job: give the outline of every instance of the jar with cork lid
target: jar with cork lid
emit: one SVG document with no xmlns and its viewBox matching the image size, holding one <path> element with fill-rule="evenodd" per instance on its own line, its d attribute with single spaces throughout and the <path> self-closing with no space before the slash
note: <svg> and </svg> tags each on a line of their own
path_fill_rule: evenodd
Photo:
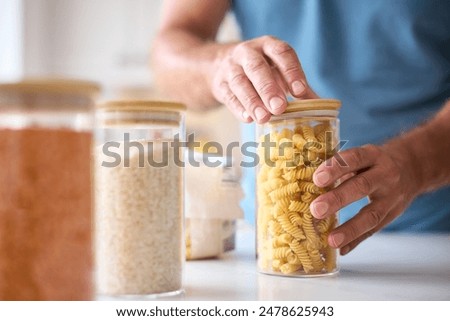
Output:
<svg viewBox="0 0 450 321">
<path fill-rule="evenodd" d="M 338 112 L 341 102 L 333 99 L 312 99 L 289 102 L 285 112 L 281 115 L 273 116 L 269 122 L 257 127 L 259 164 L 257 168 L 257 256 L 259 272 L 269 274 L 300 277 L 331 275 L 338 271 L 336 250 L 329 245 L 327 240 L 329 232 L 337 226 L 337 214 L 322 220 L 315 219 L 310 212 L 310 205 L 316 197 L 327 191 L 318 187 L 313 182 L 312 177 L 318 166 L 335 154 L 339 139 L 339 125 Z"/>
<path fill-rule="evenodd" d="M 182 282 L 185 245 L 183 227 L 184 221 L 184 172 L 183 153 L 179 143 L 185 140 L 184 115 L 185 107 L 181 104 L 169 102 L 116 100 L 99 104 L 97 110 L 97 125 L 95 157 L 96 231 L 96 275 L 98 296 L 105 299 L 118 298 L 133 298 L 150 299 L 182 293 Z"/>
<path fill-rule="evenodd" d="M 71 80 L 27 80 L 22 82 L 0 84 L 0 300 L 89 300 L 93 298 L 92 208 L 91 186 L 91 151 L 94 102 L 100 88 L 94 83 Z"/>
</svg>

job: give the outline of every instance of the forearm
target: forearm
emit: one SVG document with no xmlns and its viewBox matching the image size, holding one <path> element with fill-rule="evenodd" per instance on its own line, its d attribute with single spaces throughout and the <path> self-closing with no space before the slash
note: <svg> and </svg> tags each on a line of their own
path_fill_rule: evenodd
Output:
<svg viewBox="0 0 450 321">
<path fill-rule="evenodd" d="M 220 44 L 202 39 L 184 30 L 178 29 L 169 29 L 159 34 L 154 44 L 152 56 L 152 66 L 155 74 L 156 84 L 159 90 L 170 98 L 184 102 L 189 108 L 198 109 L 210 108 L 219 104 L 213 95 L 210 89 L 211 85 L 211 76 L 215 67 L 215 62 L 223 56 L 235 44 Z"/>
<path fill-rule="evenodd" d="M 410 175 L 413 175 L 418 183 L 417 188 L 417 195 L 425 192 L 434 190 L 443 186 L 450 184 L 450 101 L 447 101 L 443 108 L 430 120 L 421 126 L 387 143 L 387 146 L 393 147 L 390 149 L 399 151 L 399 157 L 408 158 L 410 171 Z"/>
</svg>

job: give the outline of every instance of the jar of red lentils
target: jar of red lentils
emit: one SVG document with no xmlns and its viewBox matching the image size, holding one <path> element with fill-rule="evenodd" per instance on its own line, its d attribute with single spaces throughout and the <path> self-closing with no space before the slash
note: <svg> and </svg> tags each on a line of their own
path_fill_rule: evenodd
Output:
<svg viewBox="0 0 450 321">
<path fill-rule="evenodd" d="M 92 212 L 91 177 L 91 150 L 94 100 L 100 89 L 95 83 L 67 80 L 33 80 L 14 83 L 0 84 L 0 300 L 89 300 L 93 298 Z"/>
</svg>

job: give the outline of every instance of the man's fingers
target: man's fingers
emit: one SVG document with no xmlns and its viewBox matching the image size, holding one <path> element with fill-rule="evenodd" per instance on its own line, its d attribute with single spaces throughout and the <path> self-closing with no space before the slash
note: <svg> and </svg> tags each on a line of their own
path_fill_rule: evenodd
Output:
<svg viewBox="0 0 450 321">
<path fill-rule="evenodd" d="M 381 187 L 382 183 L 379 178 L 384 174 L 381 170 L 374 168 L 354 176 L 330 191 L 317 197 L 311 204 L 311 213 L 317 218 L 321 219 L 333 214 L 342 208 L 374 192 Z"/>
<path fill-rule="evenodd" d="M 381 222 L 378 226 L 371 230 L 365 233 L 351 242 L 341 248 L 340 253 L 341 255 L 345 255 L 347 254 L 355 248 L 361 243 L 369 237 L 381 230 L 382 228 L 386 226 L 396 218 L 403 210 L 403 208 L 401 204 L 399 204 L 391 210 L 390 211 Z"/>
<path fill-rule="evenodd" d="M 220 91 L 221 101 L 228 105 L 235 115 L 240 119 L 249 122 L 248 116 L 259 123 L 266 123 L 270 118 L 271 114 L 278 115 L 284 112 L 287 106 L 286 95 L 290 93 L 295 97 L 314 98 L 318 97 L 307 84 L 306 79 L 298 58 L 293 48 L 285 42 L 269 35 L 252 40 L 243 42 L 236 46 L 228 57 L 222 62 L 218 78 L 227 84 L 227 89 L 217 87 L 215 91 Z"/>
<path fill-rule="evenodd" d="M 356 215 L 348 221 L 338 227 L 329 235 L 328 240 L 330 245 L 336 248 L 342 248 L 366 234 L 366 238 L 371 235 L 372 231 L 376 231 L 385 223 L 385 219 L 390 212 L 393 206 L 389 200 L 378 200 L 366 206 Z"/>
<path fill-rule="evenodd" d="M 264 104 L 250 81 L 247 77 L 242 68 L 238 65 L 234 65 L 230 67 L 228 82 L 230 89 L 240 102 L 243 107 L 247 113 L 249 115 L 256 121 L 259 123 L 263 123 L 269 120 L 271 113 L 264 108 Z"/>
<path fill-rule="evenodd" d="M 241 65 L 246 75 L 261 99 L 264 103 L 264 106 L 273 114 L 282 114 L 286 108 L 287 103 L 283 89 L 278 84 L 272 72 L 271 67 L 268 62 L 266 57 L 261 52 L 250 47 L 250 45 L 243 43 L 236 48 L 235 52 L 234 61 Z"/>
<path fill-rule="evenodd" d="M 234 114 L 236 118 L 242 121 L 247 123 L 252 122 L 252 117 L 245 109 L 242 105 L 239 100 L 234 94 L 229 87 L 228 83 L 224 81 L 218 87 L 216 95 L 222 103 L 226 105 L 230 111 Z"/>
<path fill-rule="evenodd" d="M 332 185 L 337 180 L 343 176 L 350 173 L 359 171 L 369 167 L 375 164 L 381 154 L 380 149 L 373 145 L 364 145 L 364 146 L 347 150 L 338 153 L 328 160 L 321 164 L 314 174 L 313 180 L 316 185 L 320 187 L 324 187 Z"/>
<path fill-rule="evenodd" d="M 264 38 L 263 49 L 264 53 L 268 56 L 283 76 L 290 89 L 291 94 L 296 97 L 302 97 L 307 91 L 307 85 L 306 78 L 295 50 L 287 43 L 278 39 L 269 36 Z"/>
<path fill-rule="evenodd" d="M 340 253 L 341 255 L 345 255 L 347 254 L 355 248 L 361 243 L 365 240 L 371 236 L 375 233 L 375 229 L 374 229 L 365 233 L 353 241 L 346 245 L 340 249 Z"/>
<path fill-rule="evenodd" d="M 341 177 L 340 178 L 339 180 L 340 184 L 341 184 L 348 180 L 356 175 L 356 173 L 355 172 L 351 172 L 351 173 L 346 174 Z"/>
</svg>

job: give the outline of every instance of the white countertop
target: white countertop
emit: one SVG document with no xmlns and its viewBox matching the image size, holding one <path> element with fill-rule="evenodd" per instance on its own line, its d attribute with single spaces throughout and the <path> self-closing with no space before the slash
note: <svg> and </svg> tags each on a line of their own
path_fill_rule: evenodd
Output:
<svg viewBox="0 0 450 321">
<path fill-rule="evenodd" d="M 233 252 L 225 254 L 219 259 L 192 261 L 187 262 L 185 268 L 185 294 L 177 298 L 171 298 L 170 300 L 367 300 L 450 300 L 450 235 L 416 234 L 378 234 L 367 240 L 351 253 L 340 258 L 340 273 L 331 277 L 309 278 L 296 278 L 265 275 L 257 272 L 254 251 L 254 229 L 245 225 L 240 227 L 237 236 L 237 249 Z"/>
</svg>

